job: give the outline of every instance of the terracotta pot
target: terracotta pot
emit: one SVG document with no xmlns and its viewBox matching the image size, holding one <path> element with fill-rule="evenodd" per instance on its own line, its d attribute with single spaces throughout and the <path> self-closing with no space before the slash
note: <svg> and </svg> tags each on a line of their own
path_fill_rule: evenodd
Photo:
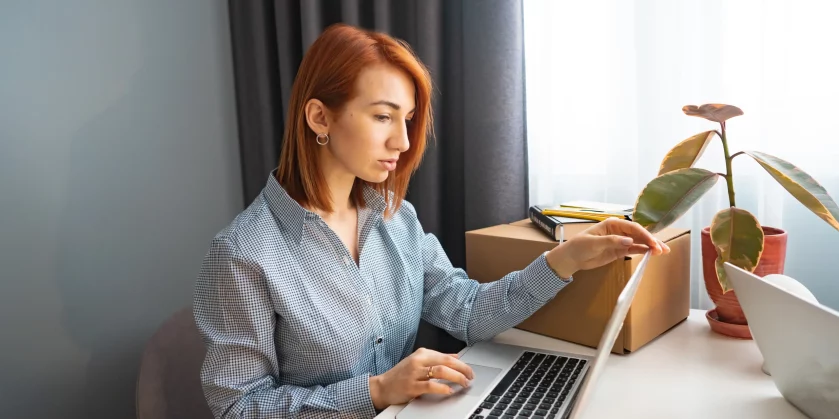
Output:
<svg viewBox="0 0 839 419">
<path fill-rule="evenodd" d="M 716 274 L 715 263 L 717 253 L 710 237 L 710 227 L 705 227 L 701 233 L 701 247 L 703 263 L 703 274 L 707 293 L 717 307 L 708 313 L 708 320 L 714 330 L 725 335 L 750 339 L 751 335 L 748 330 L 747 321 L 734 291 L 723 294 Z M 764 226 L 764 250 L 754 273 L 761 277 L 771 274 L 784 274 L 784 268 L 788 235 L 784 230 L 776 228 Z"/>
</svg>

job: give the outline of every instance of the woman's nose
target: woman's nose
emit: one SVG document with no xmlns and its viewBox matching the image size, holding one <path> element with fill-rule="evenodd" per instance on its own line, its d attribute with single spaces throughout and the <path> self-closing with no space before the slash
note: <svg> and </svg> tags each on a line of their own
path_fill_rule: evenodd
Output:
<svg viewBox="0 0 839 419">
<path fill-rule="evenodd" d="M 391 137 L 389 147 L 397 149 L 401 153 L 403 153 L 409 149 L 410 145 L 407 126 L 404 124 L 402 124 L 401 128 Z"/>
</svg>

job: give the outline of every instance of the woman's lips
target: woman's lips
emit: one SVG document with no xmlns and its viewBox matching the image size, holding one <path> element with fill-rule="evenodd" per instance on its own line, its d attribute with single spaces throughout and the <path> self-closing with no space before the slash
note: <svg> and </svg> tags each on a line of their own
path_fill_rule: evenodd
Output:
<svg viewBox="0 0 839 419">
<path fill-rule="evenodd" d="M 379 162 L 384 169 L 388 171 L 394 171 L 396 168 L 397 164 L 397 160 L 380 160 Z"/>
</svg>

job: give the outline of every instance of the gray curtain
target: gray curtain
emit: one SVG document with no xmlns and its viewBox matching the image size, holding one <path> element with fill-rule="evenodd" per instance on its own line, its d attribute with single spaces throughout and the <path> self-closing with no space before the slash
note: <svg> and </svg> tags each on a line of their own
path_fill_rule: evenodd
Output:
<svg viewBox="0 0 839 419">
<path fill-rule="evenodd" d="M 438 237 L 454 266 L 465 268 L 464 232 L 469 230 L 526 218 L 528 191 L 525 129 L 522 0 L 229 0 L 241 158 L 246 206 L 259 194 L 270 171 L 277 165 L 289 94 L 299 64 L 306 49 L 329 24 L 340 22 L 385 32 L 408 42 L 430 69 L 437 89 L 434 104 L 436 138 L 431 140 L 421 167 L 412 180 L 407 198 L 415 207 L 424 229 Z M 416 345 L 456 352 L 462 343 L 423 322 Z"/>
</svg>

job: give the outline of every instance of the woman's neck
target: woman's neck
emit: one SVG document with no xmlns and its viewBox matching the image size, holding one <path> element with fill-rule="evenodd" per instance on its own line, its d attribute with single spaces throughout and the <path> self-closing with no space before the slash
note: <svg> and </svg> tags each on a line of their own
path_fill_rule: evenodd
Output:
<svg viewBox="0 0 839 419">
<path fill-rule="evenodd" d="M 317 212 L 323 218 L 340 218 L 355 211 L 355 205 L 351 198 L 352 192 L 356 177 L 347 171 L 337 162 L 325 156 L 321 165 L 324 177 L 328 187 L 330 201 L 332 205 L 332 210 L 329 214 L 322 211 Z"/>
</svg>

